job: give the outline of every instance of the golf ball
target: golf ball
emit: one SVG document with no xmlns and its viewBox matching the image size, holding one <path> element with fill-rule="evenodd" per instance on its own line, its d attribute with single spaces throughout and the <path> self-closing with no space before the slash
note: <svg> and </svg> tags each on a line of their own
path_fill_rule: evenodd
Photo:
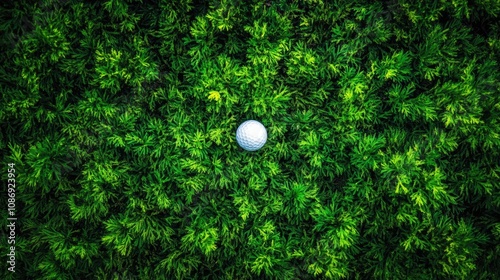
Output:
<svg viewBox="0 0 500 280">
<path fill-rule="evenodd" d="M 248 151 L 255 151 L 263 147 L 267 140 L 267 132 L 263 124 L 255 120 L 247 120 L 241 124 L 238 128 L 236 132 L 236 139 L 239 145 L 244 149 Z"/>
</svg>

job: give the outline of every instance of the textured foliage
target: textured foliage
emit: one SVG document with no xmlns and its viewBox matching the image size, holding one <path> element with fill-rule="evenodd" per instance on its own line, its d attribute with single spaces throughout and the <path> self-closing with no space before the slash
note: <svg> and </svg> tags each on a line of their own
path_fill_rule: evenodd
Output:
<svg viewBox="0 0 500 280">
<path fill-rule="evenodd" d="M 0 95 L 0 148 L 3 182 L 7 181 L 7 163 L 16 164 L 18 229 L 16 243 L 17 273 L 2 270 L 0 279 L 500 279 L 500 3 L 492 0 L 416 1 L 284 1 L 113 0 L 103 1 L 2 1 L 0 13 Z M 244 152 L 235 141 L 236 127 L 246 119 L 257 119 L 267 127 L 268 141 L 258 152 Z"/>
</svg>

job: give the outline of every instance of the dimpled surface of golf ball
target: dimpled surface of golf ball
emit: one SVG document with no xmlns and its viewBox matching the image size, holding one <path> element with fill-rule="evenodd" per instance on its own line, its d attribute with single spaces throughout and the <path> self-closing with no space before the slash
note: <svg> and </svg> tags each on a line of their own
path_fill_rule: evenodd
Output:
<svg viewBox="0 0 500 280">
<path fill-rule="evenodd" d="M 248 151 L 255 151 L 263 147 L 267 140 L 267 132 L 263 124 L 255 120 L 247 120 L 241 124 L 238 128 L 236 132 L 236 139 L 239 145 L 244 149 Z"/>
</svg>

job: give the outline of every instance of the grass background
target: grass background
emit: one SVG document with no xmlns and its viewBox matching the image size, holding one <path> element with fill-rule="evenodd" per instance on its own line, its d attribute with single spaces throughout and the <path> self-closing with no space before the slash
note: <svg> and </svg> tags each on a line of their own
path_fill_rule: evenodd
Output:
<svg viewBox="0 0 500 280">
<path fill-rule="evenodd" d="M 82 1 L 3 1 L 1 5 L 0 122 L 1 181 L 7 182 L 9 163 L 15 163 L 16 185 L 16 273 L 1 269 L 4 279 L 500 279 L 500 180 L 500 79 L 500 3 L 496 1 L 244 1 L 153 1 L 113 0 L 90 4 Z M 268 143 L 258 152 L 244 152 L 235 141 L 235 129 L 246 119 L 260 120 L 268 129 Z M 7 195 L 2 195 L 2 220 L 7 221 Z M 3 238 L 1 251 L 8 253 L 7 239 Z"/>
</svg>

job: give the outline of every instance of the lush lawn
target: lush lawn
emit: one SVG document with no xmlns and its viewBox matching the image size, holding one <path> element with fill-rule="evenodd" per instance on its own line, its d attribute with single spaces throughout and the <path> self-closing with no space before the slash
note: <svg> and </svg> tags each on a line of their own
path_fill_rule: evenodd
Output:
<svg viewBox="0 0 500 280">
<path fill-rule="evenodd" d="M 1 159 L 3 236 L 11 235 L 8 217 L 15 217 L 15 239 L 2 238 L 2 279 L 466 279 L 500 279 L 500 2 L 496 0 L 413 1 L 409 0 L 374 1 L 273 1 L 111 0 L 94 5 L 88 1 L 7 1 L 0 3 L 0 151 Z M 235 132 L 240 123 L 251 118 L 259 121 L 267 127 L 268 142 L 257 152 L 246 152 L 236 143 Z M 15 273 L 10 272 L 6 254 L 15 251 Z"/>
</svg>

